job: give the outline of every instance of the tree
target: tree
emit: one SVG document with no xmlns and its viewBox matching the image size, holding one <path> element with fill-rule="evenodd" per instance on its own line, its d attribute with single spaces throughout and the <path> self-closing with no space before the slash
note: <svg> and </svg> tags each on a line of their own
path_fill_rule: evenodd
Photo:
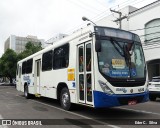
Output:
<svg viewBox="0 0 160 128">
<path fill-rule="evenodd" d="M 12 79 L 16 77 L 16 73 L 17 61 L 17 55 L 13 50 L 9 49 L 7 49 L 5 53 L 4 53 L 0 59 L 0 74 L 4 76 L 4 77 L 8 77 L 10 81 L 10 83 L 12 83 Z"/>
<path fill-rule="evenodd" d="M 41 50 L 42 50 L 41 43 L 40 41 L 38 45 L 34 45 L 33 43 L 29 41 L 26 45 L 25 48 L 25 50 L 19 54 L 18 55 L 18 61 L 31 55 Z"/>
<path fill-rule="evenodd" d="M 17 61 L 18 61 L 31 55 L 41 50 L 42 49 L 41 44 L 40 42 L 39 45 L 35 45 L 31 42 L 28 42 L 25 47 L 26 49 L 22 52 L 17 55 L 16 52 L 12 51 L 14 50 L 8 49 L 7 49 L 5 53 L 4 53 L 0 59 L 0 75 L 5 76 L 3 77 L 8 77 L 10 81 L 10 83 L 14 82 L 11 80 L 16 77 L 16 73 Z"/>
</svg>

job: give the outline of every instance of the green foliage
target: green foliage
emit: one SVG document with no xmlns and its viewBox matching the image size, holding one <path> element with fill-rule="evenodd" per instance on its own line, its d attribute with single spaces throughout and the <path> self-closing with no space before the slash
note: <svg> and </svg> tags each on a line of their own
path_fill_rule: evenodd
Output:
<svg viewBox="0 0 160 128">
<path fill-rule="evenodd" d="M 40 42 L 38 46 L 33 44 L 32 42 L 28 42 L 25 47 L 26 49 L 22 52 L 17 55 L 16 52 L 12 51 L 14 50 L 8 49 L 7 50 L 2 56 L 0 59 L 0 75 L 10 78 L 10 82 L 12 83 L 12 78 L 15 78 L 16 76 L 16 72 L 17 62 L 22 59 L 27 57 L 41 50 L 42 50 L 41 44 Z"/>
<path fill-rule="evenodd" d="M 0 59 L 0 71 L 2 75 L 10 78 L 12 77 L 12 78 L 16 76 L 16 71 L 17 59 L 17 55 L 13 50 L 9 49 L 7 49 L 7 50 L 2 56 Z"/>
<path fill-rule="evenodd" d="M 28 42 L 25 47 L 25 50 L 19 54 L 18 55 L 18 61 L 31 55 L 41 50 L 42 50 L 41 43 L 40 41 L 39 45 L 35 45 L 31 42 Z"/>
</svg>

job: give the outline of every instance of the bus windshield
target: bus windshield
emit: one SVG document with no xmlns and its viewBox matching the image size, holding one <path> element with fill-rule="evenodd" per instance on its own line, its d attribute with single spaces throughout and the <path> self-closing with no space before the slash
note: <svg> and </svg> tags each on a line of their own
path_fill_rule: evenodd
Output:
<svg viewBox="0 0 160 128">
<path fill-rule="evenodd" d="M 101 45 L 101 50 L 102 51 L 98 52 L 98 63 L 100 72 L 105 76 L 112 78 L 122 78 L 126 79 L 130 78 L 134 79 L 135 78 L 145 78 L 145 63 L 143 51 L 141 46 L 140 43 L 123 41 L 124 40 L 119 41 L 106 39 L 100 39 L 99 42 Z"/>
</svg>

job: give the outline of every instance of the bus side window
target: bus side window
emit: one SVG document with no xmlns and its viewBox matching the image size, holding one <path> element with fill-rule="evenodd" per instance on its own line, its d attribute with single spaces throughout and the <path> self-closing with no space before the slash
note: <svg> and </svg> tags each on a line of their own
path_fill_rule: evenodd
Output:
<svg viewBox="0 0 160 128">
<path fill-rule="evenodd" d="M 43 73 L 44 71 L 48 71 L 52 70 L 52 58 L 53 52 L 51 49 L 50 51 L 43 53 L 42 58 L 42 69 Z"/>
<path fill-rule="evenodd" d="M 91 58 L 90 58 L 86 66 L 88 67 L 86 67 L 87 71 L 91 71 Z"/>
<path fill-rule="evenodd" d="M 79 72 L 83 72 L 84 61 L 83 60 L 83 47 L 79 47 Z"/>
<path fill-rule="evenodd" d="M 26 72 L 26 62 L 25 60 L 22 64 L 22 74 L 25 74 Z"/>
<path fill-rule="evenodd" d="M 91 57 L 91 44 L 87 44 L 86 47 L 86 69 L 87 71 L 91 71 L 91 60 L 92 62 Z"/>
<path fill-rule="evenodd" d="M 53 69 L 58 69 L 67 68 L 69 63 L 69 44 L 68 43 L 61 46 L 54 49 L 53 62 Z"/>
<path fill-rule="evenodd" d="M 89 75 L 88 73 L 86 77 L 87 81 L 87 101 L 93 102 L 92 101 L 92 76 L 90 72 Z"/>
</svg>

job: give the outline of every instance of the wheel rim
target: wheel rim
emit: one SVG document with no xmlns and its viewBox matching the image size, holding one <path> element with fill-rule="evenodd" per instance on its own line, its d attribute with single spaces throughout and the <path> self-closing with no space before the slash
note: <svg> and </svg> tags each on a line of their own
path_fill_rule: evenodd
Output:
<svg viewBox="0 0 160 128">
<path fill-rule="evenodd" d="M 62 96 L 62 102 L 64 106 L 68 106 L 67 105 L 69 101 L 69 95 L 66 93 L 65 92 Z"/>
</svg>

